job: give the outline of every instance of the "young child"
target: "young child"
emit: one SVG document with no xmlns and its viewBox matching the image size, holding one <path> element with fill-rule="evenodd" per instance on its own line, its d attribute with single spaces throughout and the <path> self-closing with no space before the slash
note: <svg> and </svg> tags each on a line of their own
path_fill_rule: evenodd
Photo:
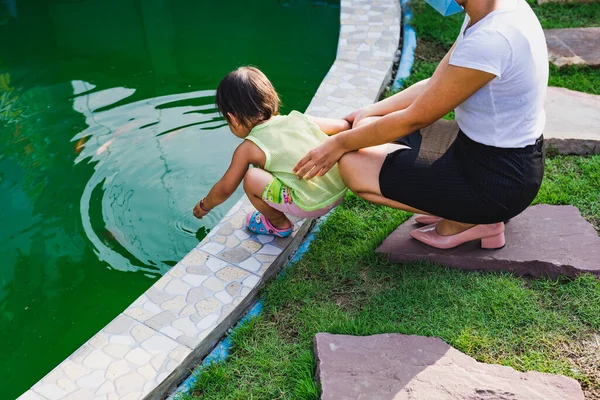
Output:
<svg viewBox="0 0 600 400">
<path fill-rule="evenodd" d="M 318 176 L 308 181 L 298 178 L 291 170 L 307 152 L 332 135 L 350 128 L 350 124 L 344 119 L 331 119 L 311 117 L 295 111 L 286 116 L 279 115 L 280 98 L 268 78 L 255 67 L 240 67 L 227 75 L 219 84 L 216 94 L 216 105 L 234 135 L 245 140 L 235 150 L 230 166 L 222 178 L 194 208 L 194 216 L 201 218 L 229 198 L 243 180 L 245 192 L 257 211 L 248 215 L 245 226 L 254 233 L 286 237 L 292 233 L 293 225 L 285 214 L 301 217 L 320 217 L 341 202 L 347 190 L 335 166 L 323 176 Z M 251 164 L 258 168 L 248 169 Z"/>
</svg>

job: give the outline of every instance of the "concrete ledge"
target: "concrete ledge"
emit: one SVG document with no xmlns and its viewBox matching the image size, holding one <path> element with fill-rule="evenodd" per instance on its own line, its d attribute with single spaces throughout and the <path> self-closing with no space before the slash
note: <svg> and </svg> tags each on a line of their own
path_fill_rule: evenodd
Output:
<svg viewBox="0 0 600 400">
<path fill-rule="evenodd" d="M 58 366 L 20 399 L 153 399 L 163 398 L 212 348 L 225 333 L 241 316 L 255 299 L 261 287 L 284 265 L 310 229 L 312 221 L 296 220 L 293 235 L 285 240 L 264 235 L 250 235 L 243 226 L 245 216 L 254 208 L 244 196 L 199 245 L 110 323 Z"/>
<path fill-rule="evenodd" d="M 308 114 L 324 117 L 342 117 L 359 108 L 377 101 L 391 79 L 393 65 L 399 54 L 401 8 L 399 1 L 389 0 L 342 0 L 340 39 L 338 43 L 337 57 L 314 97 L 307 110 Z"/>
<path fill-rule="evenodd" d="M 200 244 L 116 318 L 23 395 L 18 400 L 114 400 L 161 399 L 188 375 L 190 370 L 205 356 L 257 298 L 260 289 L 288 260 L 312 226 L 313 220 L 296 220 L 293 237 L 284 239 L 252 234 L 243 227 L 246 215 L 253 209 L 245 195 L 227 214 Z M 306 112 L 313 115 L 341 117 L 357 108 L 376 101 L 389 80 L 400 37 L 400 8 L 398 0 L 341 0 L 341 27 L 337 58 L 315 95 Z"/>
</svg>

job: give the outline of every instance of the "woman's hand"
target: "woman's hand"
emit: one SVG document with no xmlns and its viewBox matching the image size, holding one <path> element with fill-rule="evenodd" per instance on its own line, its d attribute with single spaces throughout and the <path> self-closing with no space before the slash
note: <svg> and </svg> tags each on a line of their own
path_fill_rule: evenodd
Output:
<svg viewBox="0 0 600 400">
<path fill-rule="evenodd" d="M 370 110 L 369 110 L 368 106 L 367 106 L 356 110 L 350 114 L 343 118 L 351 124 L 353 128 L 357 127 L 361 120 L 363 120 L 363 119 L 371 116 Z"/>
<path fill-rule="evenodd" d="M 348 122 L 349 122 L 352 127 L 357 115 L 361 110 L 362 109 L 357 109 L 343 118 L 344 119 Z"/>
<path fill-rule="evenodd" d="M 293 171 L 299 178 L 303 178 L 309 180 L 316 176 L 323 176 L 336 164 L 346 151 L 343 148 L 340 143 L 339 136 L 333 136 L 308 152 L 296 165 L 293 169 Z"/>
</svg>

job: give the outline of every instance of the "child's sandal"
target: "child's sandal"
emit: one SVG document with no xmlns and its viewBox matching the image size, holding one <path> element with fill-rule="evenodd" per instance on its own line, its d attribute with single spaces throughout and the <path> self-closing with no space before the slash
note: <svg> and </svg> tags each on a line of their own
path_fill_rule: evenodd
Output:
<svg viewBox="0 0 600 400">
<path fill-rule="evenodd" d="M 254 233 L 259 234 L 271 235 L 283 238 L 290 236 L 293 231 L 293 226 L 287 229 L 278 229 L 273 226 L 268 219 L 259 212 L 255 211 L 248 214 L 246 218 L 246 226 L 250 231 Z"/>
</svg>

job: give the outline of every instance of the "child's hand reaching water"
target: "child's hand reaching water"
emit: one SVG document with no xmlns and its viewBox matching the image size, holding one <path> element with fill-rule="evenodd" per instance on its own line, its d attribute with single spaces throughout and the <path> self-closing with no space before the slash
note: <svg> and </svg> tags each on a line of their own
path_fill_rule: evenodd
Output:
<svg viewBox="0 0 600 400">
<path fill-rule="evenodd" d="M 200 219 L 205 216 L 211 211 L 210 209 L 206 209 L 203 203 L 204 199 L 201 199 L 196 205 L 193 210 L 193 213 L 196 218 Z"/>
<path fill-rule="evenodd" d="M 318 174 L 324 177 L 318 185 L 294 179 L 292 175 L 293 163 L 318 143 L 332 144 L 332 137 L 327 137 L 352 128 L 350 120 L 310 117 L 295 111 L 286 116 L 279 115 L 280 99 L 268 78 L 259 70 L 253 67 L 240 67 L 227 75 L 218 85 L 215 100 L 219 112 L 224 118 L 232 133 L 243 141 L 234 151 L 231 162 L 226 172 L 194 208 L 193 213 L 196 218 L 201 219 L 231 196 L 242 182 L 248 199 L 257 210 L 247 215 L 246 226 L 253 233 L 286 237 L 293 233 L 293 226 L 286 214 L 303 218 L 322 216 L 342 201 L 346 188 L 337 170 L 325 177 L 326 173 L 344 153 L 328 146 L 320 151 L 313 149 L 298 168 L 299 175 L 309 178 Z M 272 162 L 276 173 L 269 169 Z M 295 193 L 299 197 L 293 199 Z"/>
</svg>

